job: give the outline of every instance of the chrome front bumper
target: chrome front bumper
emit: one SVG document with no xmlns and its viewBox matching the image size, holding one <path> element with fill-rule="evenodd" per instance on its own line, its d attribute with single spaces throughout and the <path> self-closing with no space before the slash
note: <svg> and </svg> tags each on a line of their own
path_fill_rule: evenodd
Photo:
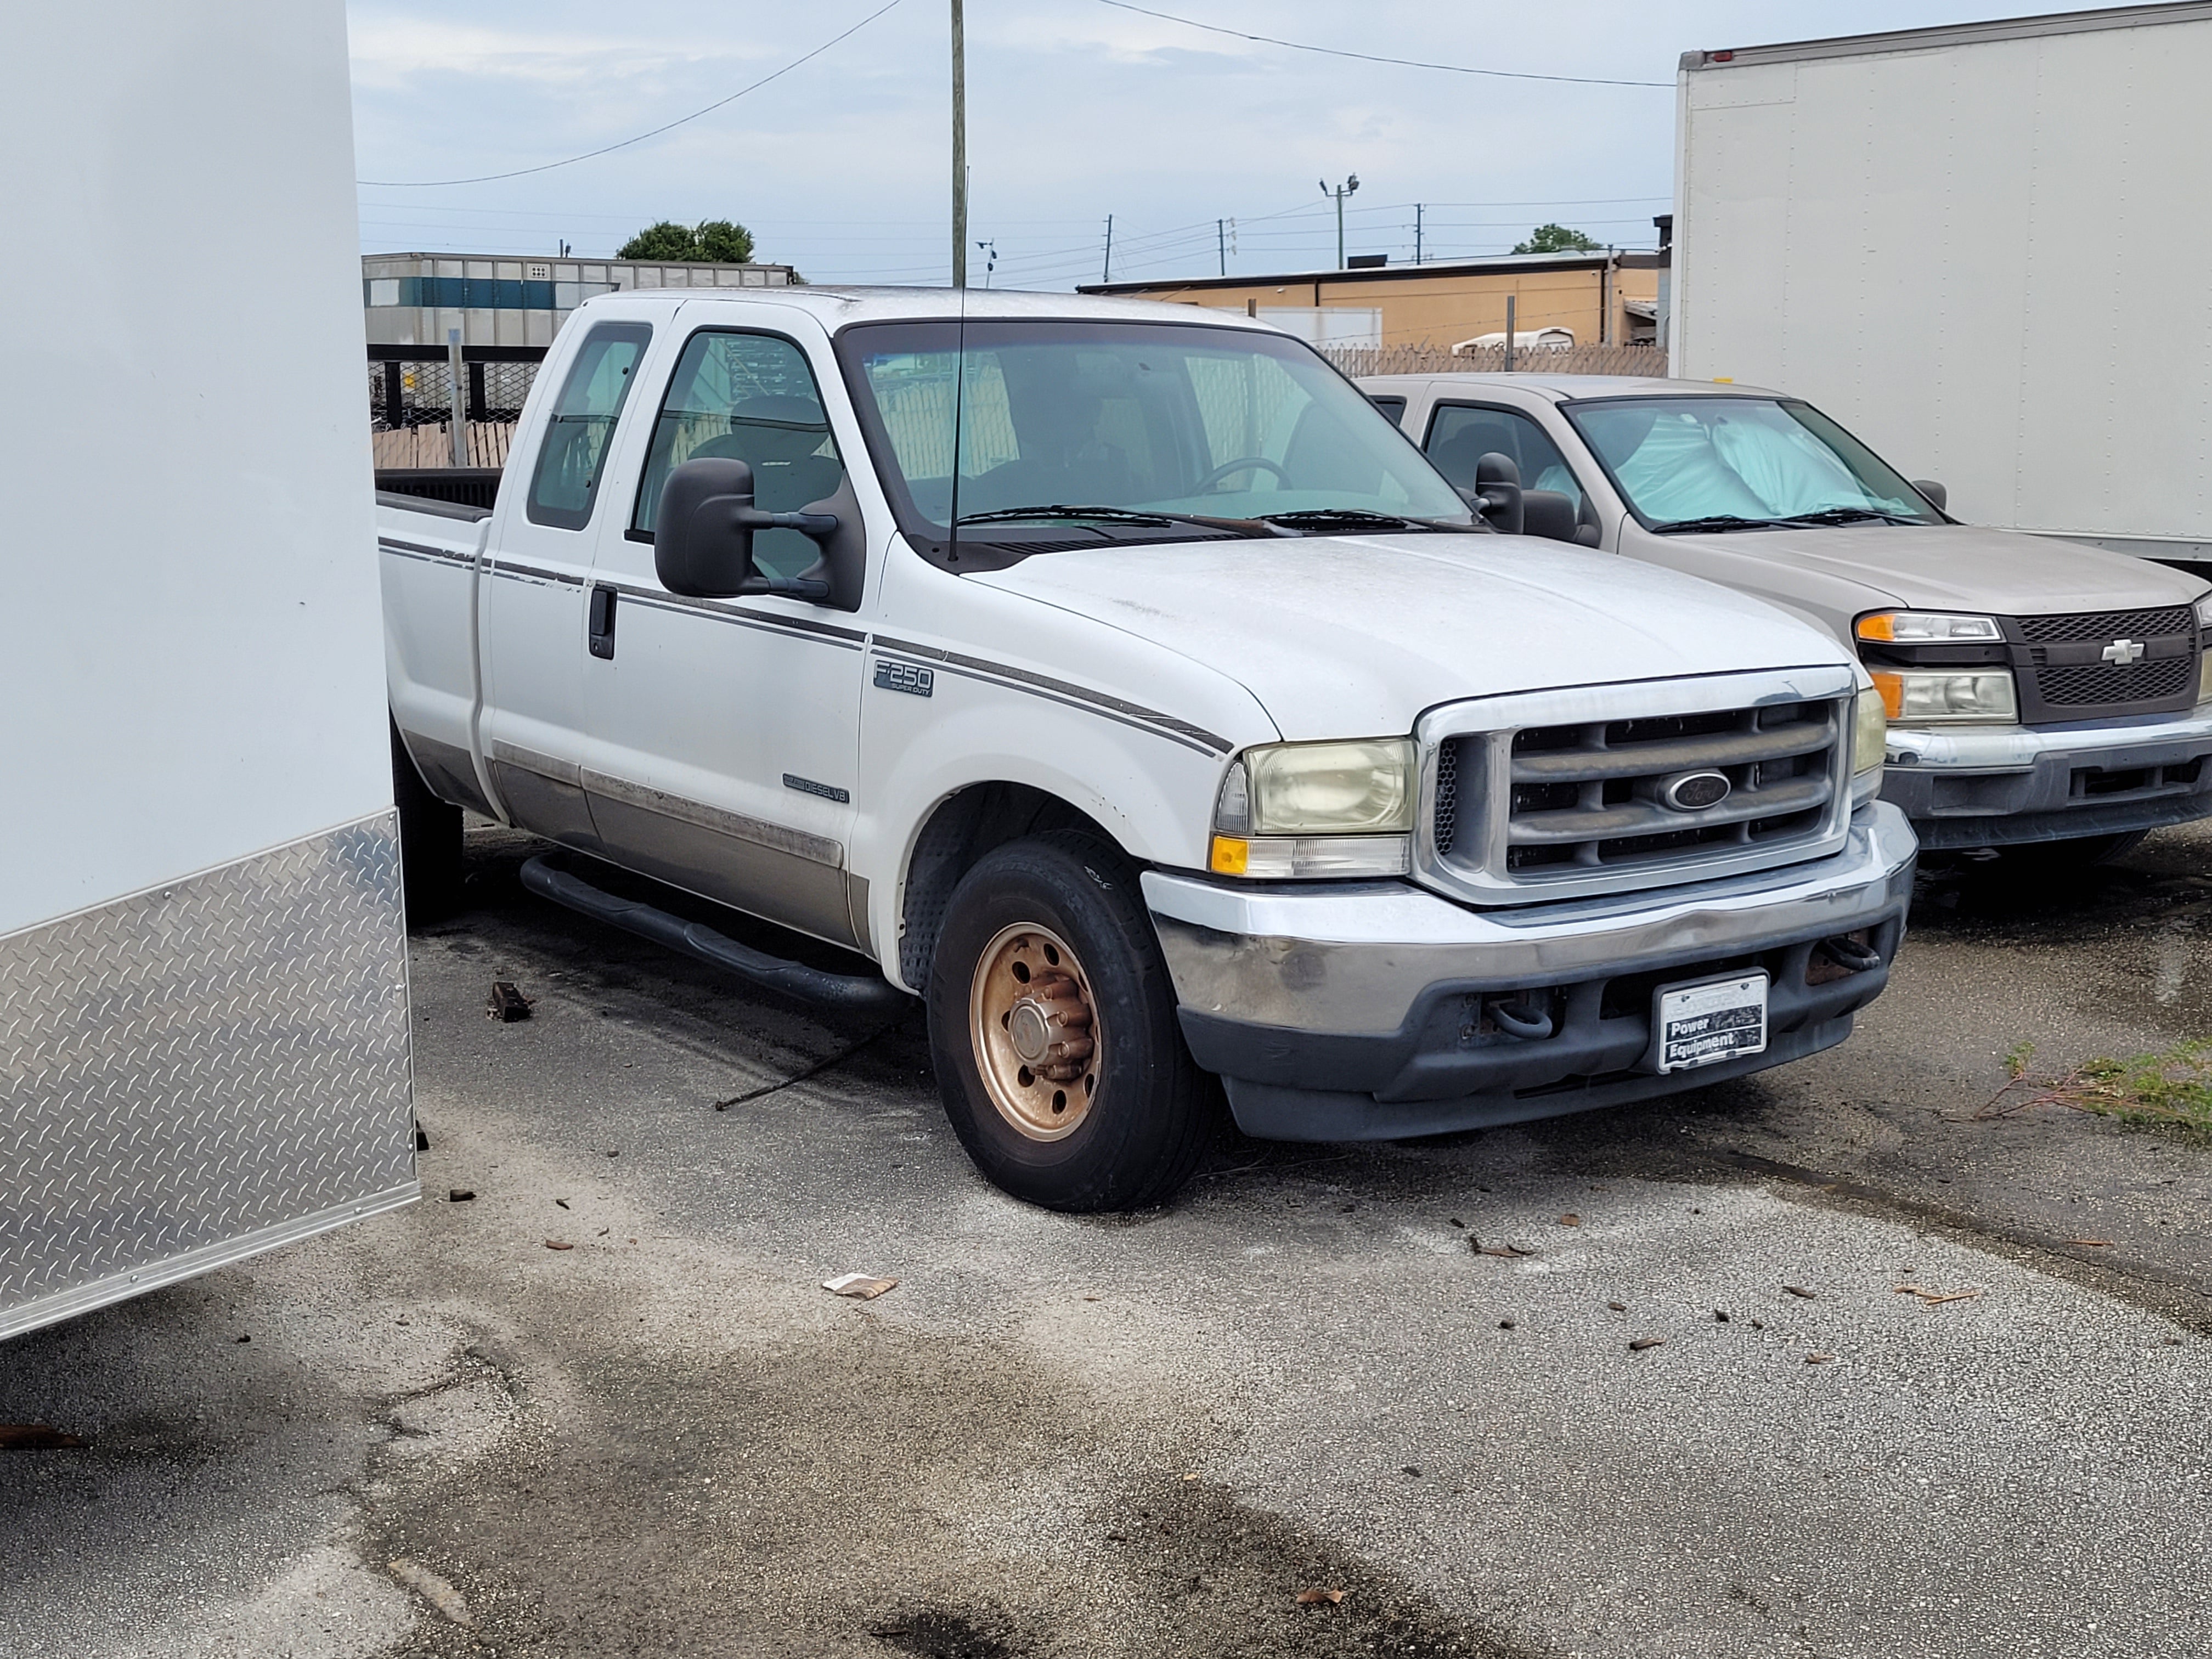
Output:
<svg viewBox="0 0 2212 1659">
<path fill-rule="evenodd" d="M 2212 814 L 2212 702 L 2183 714 L 2145 721 L 2057 730 L 2023 727 L 1891 728 L 1882 795 L 1910 816 L 1925 848 L 2015 844 L 2125 832 L 2186 822 Z"/>
<path fill-rule="evenodd" d="M 1537 907 L 1476 910 L 1405 883 L 1245 887 L 1154 871 L 1141 878 L 1182 1006 L 1182 1024 L 1200 1065 L 1224 1076 L 1240 1123 L 1251 1133 L 1285 1139 L 1368 1139 L 1430 1133 L 1552 1115 L 1697 1085 L 1791 1060 L 1843 1039 L 1856 1010 L 1880 993 L 1909 902 L 1917 846 L 1911 826 L 1895 807 L 1878 802 L 1855 813 L 1844 850 L 1814 863 L 1678 888 Z M 1768 1053 L 1723 1066 L 1659 1077 L 1640 1069 L 1650 1032 L 1644 979 L 1689 978 L 1756 960 L 1775 977 Z M 1486 1028 L 1486 999 L 1541 993 L 1560 1015 L 1549 1040 L 1511 1040 Z M 1809 966 L 1820 941 L 1849 933 L 1876 945 L 1881 966 L 1839 978 Z"/>
</svg>

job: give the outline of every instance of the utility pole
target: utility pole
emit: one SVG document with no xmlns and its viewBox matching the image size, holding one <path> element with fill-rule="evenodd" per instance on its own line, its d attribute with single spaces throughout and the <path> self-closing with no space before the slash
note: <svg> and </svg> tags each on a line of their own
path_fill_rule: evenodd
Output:
<svg viewBox="0 0 2212 1659">
<path fill-rule="evenodd" d="M 1102 284 L 1110 282 L 1110 265 L 1114 216 L 1110 214 L 1106 217 L 1104 260 L 1102 274 Z"/>
<path fill-rule="evenodd" d="M 1225 220 L 1217 218 L 1217 232 L 1220 275 L 1225 276 L 1226 266 L 1226 243 Z"/>
<path fill-rule="evenodd" d="M 1333 190 L 1323 179 L 1319 186 L 1325 198 L 1334 198 L 1336 209 L 1337 236 L 1337 269 L 1345 270 L 1344 199 L 1357 191 L 1359 182 L 1355 173 L 1348 176 L 1345 184 Z"/>
<path fill-rule="evenodd" d="M 1414 263 L 1417 266 L 1422 263 L 1423 252 L 1423 204 L 1416 204 L 1416 213 Z"/>
<path fill-rule="evenodd" d="M 951 16 L 953 205 L 951 285 L 957 290 L 967 287 L 968 172 L 965 150 L 964 35 L 963 0 L 951 0 Z"/>
</svg>

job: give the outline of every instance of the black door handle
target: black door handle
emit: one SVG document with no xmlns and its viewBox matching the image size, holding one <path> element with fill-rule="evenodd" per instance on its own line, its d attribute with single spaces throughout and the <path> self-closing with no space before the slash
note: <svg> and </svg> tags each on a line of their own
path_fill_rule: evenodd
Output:
<svg viewBox="0 0 2212 1659">
<path fill-rule="evenodd" d="M 594 586 L 588 594 L 587 645 L 590 654 L 611 660 L 615 653 L 615 632 L 617 590 L 604 585 Z"/>
</svg>

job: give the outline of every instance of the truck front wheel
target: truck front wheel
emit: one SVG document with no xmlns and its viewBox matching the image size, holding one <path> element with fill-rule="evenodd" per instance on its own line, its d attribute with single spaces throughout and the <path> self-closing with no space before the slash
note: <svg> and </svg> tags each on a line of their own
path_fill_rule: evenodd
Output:
<svg viewBox="0 0 2212 1659">
<path fill-rule="evenodd" d="M 1163 1201 L 1190 1176 L 1218 1122 L 1213 1082 L 1192 1061 L 1176 1018 L 1176 997 L 1133 872 L 1113 849 L 1079 832 L 1055 832 L 996 848 L 966 873 L 951 896 L 933 957 L 927 998 L 932 1054 L 949 1121 L 985 1176 L 1015 1197 L 1067 1212 L 1128 1209 Z"/>
</svg>

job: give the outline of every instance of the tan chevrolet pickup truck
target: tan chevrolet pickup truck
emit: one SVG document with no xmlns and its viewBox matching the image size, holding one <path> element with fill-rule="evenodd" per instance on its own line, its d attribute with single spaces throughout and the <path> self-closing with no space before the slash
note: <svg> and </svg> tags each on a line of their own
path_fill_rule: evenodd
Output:
<svg viewBox="0 0 2212 1659">
<path fill-rule="evenodd" d="M 2151 829 L 2212 816 L 2212 592 L 2199 576 L 2087 545 L 1962 524 L 1948 516 L 1941 484 L 1909 482 L 1820 410 L 1786 395 L 1732 384 L 1540 374 L 1370 376 L 1358 383 L 1456 486 L 1526 521 L 1508 526 L 1674 568 L 1786 606 L 1821 623 L 1858 653 L 1881 692 L 1890 717 L 1883 796 L 1905 811 L 1926 849 L 2000 848 L 2032 861 L 2086 864 L 2124 852 Z"/>
</svg>

